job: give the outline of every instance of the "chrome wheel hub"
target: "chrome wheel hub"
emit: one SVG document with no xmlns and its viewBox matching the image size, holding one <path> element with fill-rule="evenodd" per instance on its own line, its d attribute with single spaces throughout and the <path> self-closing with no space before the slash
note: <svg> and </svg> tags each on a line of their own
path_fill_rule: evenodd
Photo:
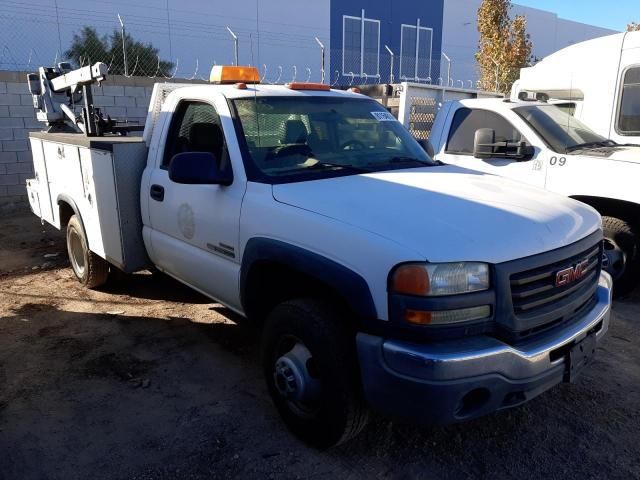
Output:
<svg viewBox="0 0 640 480">
<path fill-rule="evenodd" d="M 273 374 L 275 386 L 279 394 L 284 398 L 292 402 L 304 404 L 315 402 L 319 397 L 320 391 L 320 383 L 318 379 L 314 377 L 309 370 L 309 366 L 312 361 L 312 357 L 308 349 L 301 343 L 296 343 L 292 349 L 277 359 L 274 366 L 274 370 Z"/>
<path fill-rule="evenodd" d="M 626 267 L 626 256 L 623 250 L 611 239 L 605 237 L 604 244 L 603 258 L 602 265 L 603 269 L 609 273 L 615 281 L 624 274 Z"/>
<path fill-rule="evenodd" d="M 83 276 L 85 268 L 85 260 L 84 251 L 81 238 L 76 232 L 72 230 L 69 234 L 68 244 L 69 254 L 73 269 L 79 277 Z"/>
</svg>

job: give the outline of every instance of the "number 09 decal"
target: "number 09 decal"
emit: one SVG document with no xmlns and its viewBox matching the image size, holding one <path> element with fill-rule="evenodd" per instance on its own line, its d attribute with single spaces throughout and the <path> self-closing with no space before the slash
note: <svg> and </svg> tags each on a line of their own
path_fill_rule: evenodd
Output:
<svg viewBox="0 0 640 480">
<path fill-rule="evenodd" d="M 567 161 L 566 157 L 558 157 L 554 156 L 550 158 L 550 165 L 555 166 L 556 164 L 562 167 L 563 166 L 565 166 Z"/>
</svg>

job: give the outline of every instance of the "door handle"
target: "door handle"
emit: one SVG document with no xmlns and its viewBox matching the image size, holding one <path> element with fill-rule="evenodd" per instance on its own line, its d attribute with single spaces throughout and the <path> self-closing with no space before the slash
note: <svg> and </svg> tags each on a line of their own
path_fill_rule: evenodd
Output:
<svg viewBox="0 0 640 480">
<path fill-rule="evenodd" d="M 155 184 L 153 184 L 150 188 L 150 194 L 151 198 L 157 201 L 162 202 L 164 199 L 164 195 L 165 191 L 163 186 Z"/>
</svg>

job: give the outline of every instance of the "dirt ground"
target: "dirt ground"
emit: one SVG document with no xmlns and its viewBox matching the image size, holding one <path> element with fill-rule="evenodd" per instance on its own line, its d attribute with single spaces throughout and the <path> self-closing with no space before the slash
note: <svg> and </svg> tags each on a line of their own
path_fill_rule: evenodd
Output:
<svg viewBox="0 0 640 480">
<path fill-rule="evenodd" d="M 226 309 L 162 275 L 140 274 L 120 280 L 99 292 L 82 289 L 69 269 L 62 235 L 28 213 L 0 218 L 0 479 L 21 479 L 294 478 L 399 478 L 457 479 L 462 478 L 628 479 L 640 477 L 640 292 L 615 303 L 610 332 L 594 363 L 577 384 L 559 386 L 524 406 L 461 425 L 426 429 L 377 415 L 362 436 L 347 444 L 322 453 L 306 447 L 286 431 L 268 397 L 259 366 L 259 331 Z"/>
</svg>

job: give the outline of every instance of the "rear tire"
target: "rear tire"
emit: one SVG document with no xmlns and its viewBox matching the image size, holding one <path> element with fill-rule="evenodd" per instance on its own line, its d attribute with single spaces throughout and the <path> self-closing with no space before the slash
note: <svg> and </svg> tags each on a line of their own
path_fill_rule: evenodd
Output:
<svg viewBox="0 0 640 480">
<path fill-rule="evenodd" d="M 108 262 L 89 250 L 85 233 L 81 223 L 75 214 L 70 219 L 68 224 L 66 237 L 68 254 L 73 271 L 79 282 L 86 287 L 91 289 L 96 288 L 105 284 L 108 278 L 109 266 Z"/>
<path fill-rule="evenodd" d="M 637 283 L 638 275 L 640 271 L 640 232 L 629 222 L 619 218 L 608 216 L 603 216 L 604 249 L 603 268 L 610 273 L 614 281 L 614 291 L 616 295 L 628 293 Z"/>
<path fill-rule="evenodd" d="M 345 442 L 358 434 L 366 425 L 368 418 L 368 409 L 363 399 L 358 372 L 354 335 L 346 327 L 339 310 L 333 308 L 327 303 L 312 299 L 297 299 L 284 302 L 275 308 L 268 317 L 263 339 L 263 367 L 268 390 L 282 418 L 293 433 L 308 444 L 323 449 Z"/>
</svg>

